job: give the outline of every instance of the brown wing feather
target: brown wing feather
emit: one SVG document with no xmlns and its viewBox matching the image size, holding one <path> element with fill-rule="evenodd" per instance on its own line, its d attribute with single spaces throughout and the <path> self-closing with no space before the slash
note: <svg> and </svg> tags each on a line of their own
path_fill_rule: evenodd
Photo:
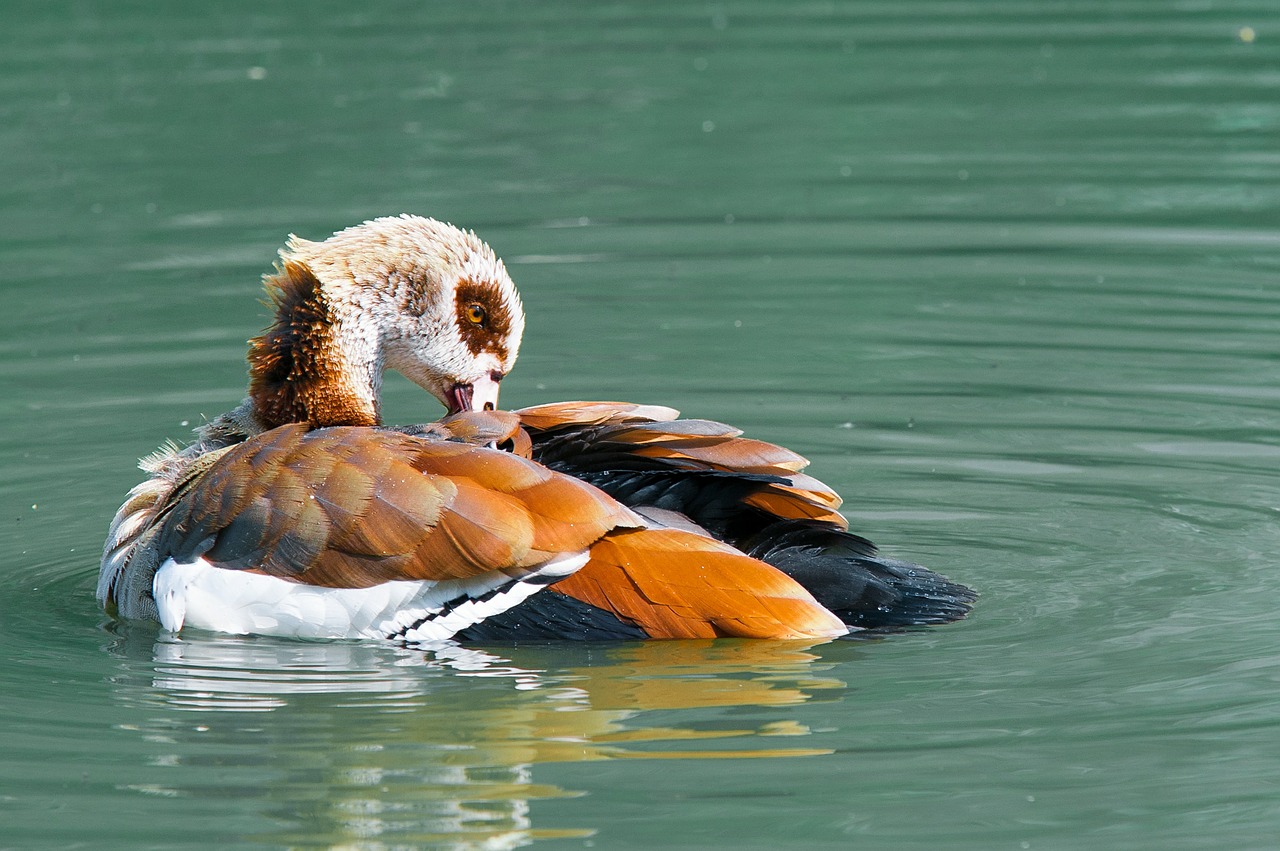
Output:
<svg viewBox="0 0 1280 851">
<path fill-rule="evenodd" d="M 724 636 L 767 638 L 827 638 L 845 634 L 847 628 L 837 617 L 817 603 L 803 587 L 779 571 L 710 538 L 676 530 L 639 530 L 613 533 L 592 546 L 590 560 L 584 568 L 554 585 L 555 589 L 641 626 L 652 638 L 706 638 Z"/>
<path fill-rule="evenodd" d="M 463 476 L 452 479 L 457 488 L 455 496 L 440 520 L 415 550 L 412 568 L 428 570 L 432 574 L 412 578 L 464 578 L 496 568 L 530 568 L 548 558 L 551 554 L 534 550 L 534 516 L 525 503 L 513 495 L 487 490 Z M 407 573 L 416 574 L 411 568 Z"/>
<path fill-rule="evenodd" d="M 646 416 L 647 407 L 613 402 L 570 402 L 517 410 L 522 424 L 537 436 L 549 434 L 575 448 L 582 446 L 592 457 L 617 457 L 620 469 L 632 469 L 626 458 L 643 458 L 649 463 L 677 469 L 772 475 L 787 481 L 765 485 L 742 502 L 781 519 L 812 519 L 847 529 L 847 520 L 837 511 L 843 500 L 824 483 L 799 471 L 809 464 L 805 458 L 783 447 L 742 436 L 740 430 L 716 421 L 691 419 L 670 420 Z M 568 468 L 573 469 L 579 459 L 567 458 Z"/>
<path fill-rule="evenodd" d="M 767 512 L 780 519 L 811 520 L 828 523 L 842 530 L 848 530 L 848 521 L 828 503 L 824 501 L 825 494 L 786 486 L 779 484 L 769 484 L 759 491 L 744 498 L 743 503 Z"/>
<path fill-rule="evenodd" d="M 606 422 L 638 422 L 674 420 L 679 412 L 670 408 L 619 402 L 596 402 L 574 401 L 547 404 L 520 409 L 514 412 L 525 427 L 541 431 L 565 427 L 597 425 Z"/>
<path fill-rule="evenodd" d="M 398 433 L 364 428 L 334 428 L 308 432 L 304 425 L 277 428 L 231 449 L 167 507 L 160 545 L 181 562 L 200 556 L 227 568 L 253 569 L 321 586 L 364 587 L 395 579 L 442 579 L 468 577 L 496 569 L 522 576 L 555 555 L 582 551 L 611 529 L 641 526 L 634 514 L 595 488 L 505 452 L 466 444 L 425 440 Z"/>
<path fill-rule="evenodd" d="M 718 469 L 786 476 L 807 466 L 807 459 L 781 447 L 761 441 L 745 438 L 735 437 L 701 445 L 693 441 L 676 439 L 659 443 L 653 442 L 635 449 L 635 454 L 648 457 L 697 461 L 706 466 Z"/>
</svg>

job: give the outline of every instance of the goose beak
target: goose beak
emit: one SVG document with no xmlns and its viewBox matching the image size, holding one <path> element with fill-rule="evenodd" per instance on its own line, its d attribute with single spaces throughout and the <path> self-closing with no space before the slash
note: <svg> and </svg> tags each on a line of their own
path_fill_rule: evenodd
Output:
<svg viewBox="0 0 1280 851">
<path fill-rule="evenodd" d="M 482 411 L 497 409 L 501 373 L 495 372 L 469 384 L 454 384 L 446 394 L 446 404 L 449 414 L 475 410 Z"/>
<path fill-rule="evenodd" d="M 500 386 L 501 373 L 492 372 L 472 384 L 473 391 L 472 395 L 473 409 L 482 411 L 489 410 L 497 410 Z"/>
</svg>

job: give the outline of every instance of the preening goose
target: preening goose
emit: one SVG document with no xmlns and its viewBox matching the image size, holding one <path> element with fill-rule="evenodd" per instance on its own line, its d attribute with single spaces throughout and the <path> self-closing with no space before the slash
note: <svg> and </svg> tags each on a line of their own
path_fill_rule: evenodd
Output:
<svg viewBox="0 0 1280 851">
<path fill-rule="evenodd" d="M 520 298 L 501 261 L 476 235 L 431 219 L 407 215 L 372 220 L 317 243 L 291 237 L 266 285 L 276 313 L 271 327 L 249 343 L 249 396 L 239 407 L 208 423 L 187 448 L 167 447 L 142 462 L 150 476 L 130 493 L 109 527 L 96 594 L 119 618 L 157 620 L 166 628 L 323 638 L 378 638 L 402 641 L 739 637 L 823 639 L 858 631 L 948 622 L 965 616 L 973 592 L 917 565 L 880 557 L 871 543 L 847 531 L 837 494 L 803 472 L 804 458 L 711 420 L 679 419 L 673 409 L 613 402 L 568 402 L 508 412 L 497 410 L 499 384 L 515 363 L 525 322 Z M 380 423 L 379 392 L 384 369 L 395 368 L 440 400 L 448 414 L 437 422 L 397 429 Z"/>
</svg>

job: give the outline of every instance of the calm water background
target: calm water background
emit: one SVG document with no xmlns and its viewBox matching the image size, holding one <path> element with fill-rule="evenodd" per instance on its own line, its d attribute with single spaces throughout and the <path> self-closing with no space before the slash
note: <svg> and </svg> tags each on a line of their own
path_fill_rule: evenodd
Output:
<svg viewBox="0 0 1280 851">
<path fill-rule="evenodd" d="M 0 848 L 338 847 L 1157 848 L 1271 848 L 1280 831 L 1280 507 L 1277 334 L 1280 329 L 1280 11 L 1267 2 L 777 2 L 731 3 L 296 4 L 8 3 L 0 36 Z M 478 648 L 441 658 L 383 646 L 236 639 L 109 625 L 91 599 L 107 519 L 139 475 L 132 461 L 242 398 L 244 341 L 265 324 L 258 283 L 289 231 L 314 239 L 376 214 L 431 214 L 475 229 L 505 257 L 531 312 L 523 359 L 503 394 L 511 406 L 571 398 L 631 398 L 730 422 L 808 455 L 814 472 L 846 495 L 850 520 L 893 555 L 919 560 L 981 590 L 981 605 L 966 623 L 880 642 L 807 645 L 736 642 Z M 400 422 L 435 418 L 436 406 L 400 379 L 388 386 L 388 416 Z"/>
</svg>

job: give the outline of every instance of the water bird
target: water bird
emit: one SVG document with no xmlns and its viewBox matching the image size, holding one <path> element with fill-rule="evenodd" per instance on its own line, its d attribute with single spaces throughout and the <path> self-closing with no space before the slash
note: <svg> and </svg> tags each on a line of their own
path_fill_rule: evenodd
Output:
<svg viewBox="0 0 1280 851">
<path fill-rule="evenodd" d="M 158 621 L 165 628 L 316 638 L 378 638 L 406 642 L 739 637 L 819 639 L 954 621 L 968 613 L 974 592 L 921 566 L 881 556 L 869 541 L 848 531 L 836 492 L 804 472 L 805 458 L 715 421 L 681 418 L 669 407 L 615 402 L 563 402 L 507 411 L 498 409 L 499 385 L 515 364 L 525 324 L 524 306 L 502 262 L 475 234 L 426 217 L 404 215 L 370 220 L 315 243 L 292 235 L 265 283 L 275 319 L 248 347 L 249 392 L 241 405 L 203 425 L 185 449 L 170 443 L 140 463 L 149 476 L 130 492 L 109 526 L 96 597 L 115 617 Z M 379 398 L 384 369 L 397 370 L 442 402 L 447 413 L 435 422 L 399 427 L 382 424 Z"/>
</svg>

